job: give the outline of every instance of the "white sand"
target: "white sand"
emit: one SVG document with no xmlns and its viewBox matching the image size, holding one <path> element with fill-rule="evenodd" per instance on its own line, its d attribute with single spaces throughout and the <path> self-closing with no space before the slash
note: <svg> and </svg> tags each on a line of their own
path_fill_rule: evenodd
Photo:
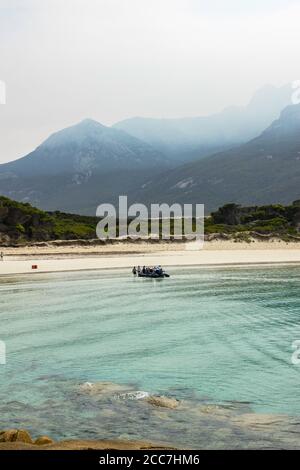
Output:
<svg viewBox="0 0 300 470">
<path fill-rule="evenodd" d="M 35 273 L 116 268 L 129 268 L 140 265 L 155 265 L 160 264 L 165 267 L 180 266 L 203 266 L 281 264 L 289 264 L 300 263 L 300 244 L 275 241 L 274 242 L 236 243 L 226 242 L 207 242 L 203 250 L 194 251 L 184 250 L 185 245 L 178 244 L 174 245 L 170 244 L 157 246 L 153 245 L 118 244 L 113 246 L 84 248 L 85 247 L 55 247 L 6 249 L 3 263 L 0 260 L 0 275 L 5 275 L 29 273 Z M 38 270 L 32 270 L 32 265 L 38 265 Z"/>
</svg>

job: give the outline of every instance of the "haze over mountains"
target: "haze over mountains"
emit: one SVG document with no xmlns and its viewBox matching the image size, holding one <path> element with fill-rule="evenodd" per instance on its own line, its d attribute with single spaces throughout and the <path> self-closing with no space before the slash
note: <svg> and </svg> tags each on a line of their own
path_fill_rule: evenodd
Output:
<svg viewBox="0 0 300 470">
<path fill-rule="evenodd" d="M 281 202 L 288 203 L 300 197 L 298 188 L 300 180 L 300 106 L 287 106 L 291 100 L 291 86 L 279 88 L 268 86 L 258 91 L 247 107 L 232 107 L 212 116 L 193 118 L 160 120 L 141 118 L 130 119 L 119 123 L 110 128 L 90 119 L 53 134 L 33 152 L 16 161 L 0 165 L 0 193 L 16 200 L 28 202 L 47 210 L 60 210 L 94 215 L 98 204 L 105 202 L 116 203 L 119 195 L 127 194 L 131 202 L 191 202 L 205 203 L 207 212 L 227 202 L 238 202 L 246 204 Z"/>
<path fill-rule="evenodd" d="M 143 192 L 144 199 L 152 202 L 163 201 L 169 203 L 173 202 L 188 203 L 205 203 L 206 213 L 216 209 L 225 203 L 233 202 L 248 205 L 278 203 L 289 203 L 300 198 L 300 105 L 291 105 L 283 110 L 279 118 L 258 137 L 245 144 L 235 148 L 180 167 L 168 173 L 157 182 L 147 186 L 147 192 Z"/>
<path fill-rule="evenodd" d="M 248 141 L 258 135 L 275 120 L 283 109 L 291 103 L 291 84 L 279 88 L 269 85 L 264 86 L 256 92 L 246 107 L 233 106 L 225 109 L 220 113 L 209 116 L 178 119 L 152 119 L 136 117 L 119 122 L 114 127 L 121 129 L 134 136 L 146 142 L 159 151 L 163 153 L 176 164 L 183 163 L 203 157 Z"/>
</svg>

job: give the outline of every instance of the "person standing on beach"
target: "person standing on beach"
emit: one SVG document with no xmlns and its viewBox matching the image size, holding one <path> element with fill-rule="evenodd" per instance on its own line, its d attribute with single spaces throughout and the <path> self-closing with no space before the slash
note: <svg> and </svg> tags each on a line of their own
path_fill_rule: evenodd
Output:
<svg viewBox="0 0 300 470">
<path fill-rule="evenodd" d="M 4 256 L 2 251 L 0 254 L 0 257 L 1 261 L 4 261 Z"/>
</svg>

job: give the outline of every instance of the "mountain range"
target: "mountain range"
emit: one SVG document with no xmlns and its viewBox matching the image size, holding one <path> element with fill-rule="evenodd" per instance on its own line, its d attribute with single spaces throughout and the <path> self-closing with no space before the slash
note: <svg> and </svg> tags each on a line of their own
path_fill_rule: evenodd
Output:
<svg viewBox="0 0 300 470">
<path fill-rule="evenodd" d="M 274 121 L 260 136 L 242 145 L 195 162 L 181 166 L 165 174 L 156 182 L 149 183 L 141 195 L 146 202 L 156 202 L 163 201 L 167 203 L 179 202 L 184 203 L 205 203 L 206 213 L 214 210 L 223 204 L 231 202 L 249 205 L 279 203 L 287 204 L 300 198 L 300 105 L 291 105 L 283 110 L 279 119 Z"/>
<path fill-rule="evenodd" d="M 225 109 L 219 113 L 208 116 L 177 119 L 153 119 L 136 117 L 122 121 L 114 125 L 115 128 L 121 129 L 129 134 L 146 142 L 177 164 L 184 163 L 201 158 L 246 142 L 257 136 L 267 128 L 279 115 L 282 110 L 291 103 L 291 84 L 278 88 L 267 84 L 256 92 L 247 106 L 233 106 Z"/>
<path fill-rule="evenodd" d="M 299 198 L 300 166 L 300 105 L 289 106 L 291 91 L 289 86 L 278 88 L 267 86 L 257 92 L 247 107 L 241 108 L 231 108 L 213 116 L 170 120 L 153 120 L 137 118 L 121 122 L 111 127 L 107 127 L 93 120 L 89 119 L 55 133 L 28 155 L 15 161 L 0 165 L 0 194 L 22 202 L 29 202 L 45 210 L 59 210 L 84 214 L 95 214 L 97 205 L 104 202 L 117 203 L 118 195 L 127 194 L 130 202 L 190 202 L 204 203 L 208 212 L 228 202 L 235 202 L 245 204 L 260 204 L 276 202 L 288 203 Z"/>
<path fill-rule="evenodd" d="M 103 201 L 115 203 L 119 194 L 126 194 L 133 191 L 142 185 L 146 177 L 154 176 L 170 167 L 170 163 L 166 157 L 146 143 L 120 130 L 106 127 L 95 121 L 87 119 L 78 124 L 58 132 L 52 135 L 34 151 L 28 155 L 15 161 L 0 165 L 0 193 L 14 199 L 24 202 L 29 202 L 46 210 L 54 210 L 59 209 L 67 211 L 83 213 L 95 213 L 97 205 Z"/>
</svg>

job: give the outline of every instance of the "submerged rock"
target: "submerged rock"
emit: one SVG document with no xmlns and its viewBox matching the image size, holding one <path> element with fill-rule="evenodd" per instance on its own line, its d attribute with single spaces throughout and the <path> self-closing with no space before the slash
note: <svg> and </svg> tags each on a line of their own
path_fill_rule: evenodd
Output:
<svg viewBox="0 0 300 470">
<path fill-rule="evenodd" d="M 179 400 L 175 399 L 176 398 L 171 398 L 164 396 L 156 396 L 152 395 L 147 398 L 146 399 L 147 402 L 154 406 L 159 407 L 174 409 L 178 408 L 179 404 L 180 404 Z"/>
<path fill-rule="evenodd" d="M 105 396 L 124 393 L 128 393 L 132 391 L 132 387 L 114 383 L 110 382 L 99 382 L 95 383 L 89 382 L 85 382 L 79 386 L 79 392 L 84 393 L 91 395 L 100 396 Z"/>
<path fill-rule="evenodd" d="M 232 417 L 232 422 L 237 425 L 249 428 L 249 429 L 254 428 L 265 427 L 266 429 L 272 427 L 274 428 L 279 425 L 283 428 L 283 425 L 288 423 L 287 417 L 279 415 L 273 414 L 248 413 L 244 413 L 244 414 Z"/>
<path fill-rule="evenodd" d="M 116 396 L 116 398 L 120 399 L 129 400 L 141 400 L 149 398 L 149 393 L 144 391 L 132 391 L 134 392 L 130 392 L 122 393 Z"/>
<path fill-rule="evenodd" d="M 139 390 L 135 390 L 132 386 L 128 385 L 123 385 L 110 382 L 99 382 L 95 383 L 89 382 L 85 382 L 79 386 L 80 393 L 84 393 L 97 398 L 101 398 L 112 397 L 119 400 L 137 400 L 144 401 L 156 407 L 172 409 L 176 409 L 180 404 L 179 400 L 170 397 L 155 395 L 150 395 L 149 392 Z"/>
</svg>

